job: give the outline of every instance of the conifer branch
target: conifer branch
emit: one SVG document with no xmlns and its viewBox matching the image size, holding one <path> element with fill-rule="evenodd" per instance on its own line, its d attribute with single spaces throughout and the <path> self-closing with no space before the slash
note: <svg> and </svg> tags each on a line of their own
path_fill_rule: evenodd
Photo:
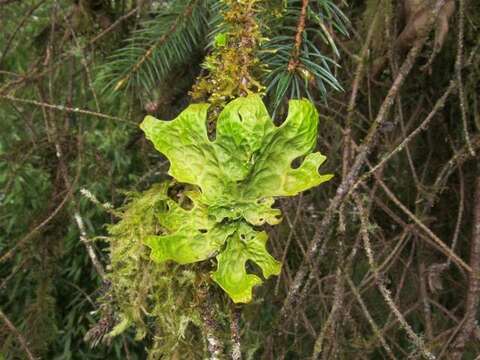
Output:
<svg viewBox="0 0 480 360">
<path fill-rule="evenodd" d="M 196 0 L 194 0 L 188 5 L 183 13 L 173 22 L 169 28 L 156 42 L 152 44 L 136 63 L 132 66 L 130 71 L 121 79 L 117 83 L 114 88 L 114 92 L 115 91 L 119 90 L 140 68 L 147 60 L 151 58 L 153 53 L 155 49 L 165 44 L 175 33 L 180 23 L 185 18 L 190 16 L 192 12 L 193 7 L 195 4 Z"/>
<path fill-rule="evenodd" d="M 295 44 L 293 52 L 287 68 L 290 72 L 294 72 L 299 64 L 299 58 L 301 49 L 302 39 L 303 34 L 305 30 L 305 20 L 307 13 L 307 11 L 309 0 L 302 0 L 302 6 L 300 16 L 298 22 L 295 38 Z"/>
<path fill-rule="evenodd" d="M 101 66 L 97 81 L 103 85 L 105 91 L 112 89 L 115 97 L 120 89 L 139 90 L 144 94 L 149 93 L 163 82 L 165 82 L 174 70 L 186 65 L 191 61 L 195 54 L 202 52 L 208 27 L 208 10 L 206 1 L 200 0 L 181 0 L 162 7 L 152 20 L 144 20 L 141 27 L 134 31 L 126 41 L 126 45 L 116 50 L 106 63 Z"/>
<path fill-rule="evenodd" d="M 330 33 L 329 27 L 335 28 L 341 33 L 346 35 L 346 25 L 348 21 L 340 10 L 331 0 L 313 1 L 305 0 L 300 1 L 292 0 L 285 2 L 284 12 L 281 19 L 275 18 L 269 26 L 274 36 L 263 45 L 261 51 L 261 59 L 268 67 L 269 71 L 265 76 L 263 80 L 267 87 L 267 93 L 271 99 L 273 108 L 277 109 L 286 98 L 296 98 L 307 97 L 313 100 L 326 97 L 328 86 L 335 90 L 341 90 L 340 84 L 332 72 L 332 67 L 337 66 L 336 62 L 327 54 L 319 48 L 319 41 L 325 42 L 333 51 L 336 57 L 338 53 L 334 41 Z"/>
</svg>

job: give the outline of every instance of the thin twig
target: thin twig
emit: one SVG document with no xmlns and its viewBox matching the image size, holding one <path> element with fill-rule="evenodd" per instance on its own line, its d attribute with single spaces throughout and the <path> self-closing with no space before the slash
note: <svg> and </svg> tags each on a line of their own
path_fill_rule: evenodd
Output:
<svg viewBox="0 0 480 360">
<path fill-rule="evenodd" d="M 32 7 L 29 10 L 24 16 L 15 29 L 10 37 L 6 42 L 6 44 L 2 52 L 1 51 L 0 62 L 0 67 L 1 67 L 4 61 L 12 43 L 15 37 L 18 33 L 20 29 L 24 26 L 26 22 L 31 16 L 40 6 L 44 4 L 46 0 L 41 0 L 36 4 Z"/>
<path fill-rule="evenodd" d="M 309 0 L 302 0 L 302 5 L 300 14 L 296 30 L 294 47 L 291 58 L 289 61 L 287 68 L 289 72 L 293 72 L 296 70 L 300 63 L 299 59 L 300 55 L 301 48 L 303 35 L 305 30 L 305 25 L 308 8 Z"/>
<path fill-rule="evenodd" d="M 16 2 L 21 0 L 0 0 L 0 6 L 6 5 Z"/>
<path fill-rule="evenodd" d="M 86 248 L 89 256 L 99 276 L 104 280 L 106 279 L 106 275 L 103 266 L 98 258 L 94 249 L 87 236 L 83 220 L 78 211 L 74 212 L 74 217 L 80 232 L 80 239 Z"/>
<path fill-rule="evenodd" d="M 71 190 L 75 187 L 70 180 L 67 166 L 65 160 L 63 149 L 59 141 L 60 135 L 55 122 L 53 119 L 49 119 L 48 115 L 45 111 L 44 113 L 46 124 L 50 123 L 51 138 L 55 148 L 55 153 L 58 160 L 60 172 L 61 174 L 66 188 Z M 75 220 L 80 233 L 80 239 L 86 248 L 88 256 L 89 256 L 99 276 L 105 281 L 106 279 L 106 274 L 104 269 L 94 250 L 92 245 L 88 240 L 83 220 L 78 210 L 79 206 L 75 199 L 72 200 L 77 209 L 74 214 Z M 79 151 L 79 160 L 81 157 L 81 151 Z"/>
<path fill-rule="evenodd" d="M 475 154 L 471 142 L 468 127 L 467 118 L 466 99 L 464 91 L 462 75 L 463 65 L 464 34 L 465 10 L 465 0 L 459 0 L 459 14 L 458 29 L 457 50 L 457 54 L 455 66 L 456 75 L 458 86 L 458 91 L 461 114 L 463 126 L 463 132 L 465 140 L 471 155 L 474 156 Z"/>
<path fill-rule="evenodd" d="M 431 23 L 425 29 L 425 33 L 415 41 L 415 44 L 409 52 L 385 98 L 370 129 L 348 174 L 342 181 L 328 207 L 321 222 L 316 229 L 314 236 L 310 243 L 308 251 L 290 286 L 282 307 L 280 319 L 285 319 L 293 304 L 308 273 L 309 268 L 319 252 L 321 243 L 328 232 L 336 211 L 344 201 L 349 191 L 358 178 L 360 172 L 366 161 L 368 156 L 377 143 L 380 131 L 387 118 L 388 113 L 407 76 L 410 72 L 421 50 L 426 42 L 427 36 L 441 8 L 444 4 L 446 0 L 438 0 L 432 11 L 432 16 Z"/>
<path fill-rule="evenodd" d="M 380 15 L 381 11 L 376 11 L 371 23 L 364 43 L 361 50 L 355 72 L 354 79 L 352 85 L 352 89 L 347 108 L 347 114 L 345 122 L 344 139 L 344 147 L 342 159 L 342 177 L 344 178 L 347 176 L 351 160 L 352 152 L 351 136 L 352 126 L 352 121 L 355 110 L 356 103 L 361 81 L 364 75 L 365 65 L 367 57 L 369 53 L 370 44 L 372 40 L 378 19 Z M 383 2 L 379 1 L 377 8 L 382 6 Z"/>
<path fill-rule="evenodd" d="M 455 251 L 456 247 L 459 237 L 463 217 L 465 197 L 464 184 L 465 183 L 462 169 L 462 165 L 458 165 L 458 171 L 460 183 L 460 193 L 458 213 L 453 237 L 452 239 L 451 246 L 452 251 Z M 447 260 L 447 266 L 450 266 L 451 260 L 449 257 Z"/>
<path fill-rule="evenodd" d="M 426 347 L 422 338 L 417 335 L 407 321 L 392 299 L 390 291 L 387 289 L 381 276 L 378 271 L 378 267 L 374 258 L 372 249 L 368 233 L 368 219 L 366 218 L 364 206 L 358 196 L 359 195 L 353 194 L 355 202 L 359 211 L 359 215 L 361 224 L 361 231 L 364 243 L 365 250 L 369 264 L 375 276 L 378 288 L 386 303 L 401 325 L 411 340 L 421 353 L 428 359 L 434 360 L 436 358 Z"/>
<path fill-rule="evenodd" d="M 0 317 L 4 322 L 11 332 L 16 336 L 21 347 L 29 360 L 34 360 L 38 359 L 33 355 L 33 352 L 29 349 L 28 344 L 25 338 L 9 319 L 3 312 L 0 308 Z"/>
<path fill-rule="evenodd" d="M 373 331 L 380 341 L 390 359 L 396 359 L 390 347 L 383 336 L 381 331 L 371 315 L 358 290 L 349 276 L 345 274 L 345 277 L 352 291 L 364 314 L 372 328 Z"/>
<path fill-rule="evenodd" d="M 474 207 L 473 212 L 473 228 L 470 246 L 470 264 L 472 271 L 469 275 L 469 280 L 466 300 L 465 305 L 464 323 L 459 333 L 454 346 L 454 350 L 452 355 L 452 359 L 461 359 L 466 342 L 468 341 L 477 325 L 477 312 L 480 302 L 480 168 L 476 171 L 478 172 L 475 185 L 475 192 L 473 200 Z"/>
<path fill-rule="evenodd" d="M 377 181 L 387 195 L 405 214 L 409 216 L 412 221 L 422 230 L 429 236 L 429 238 L 436 248 L 437 248 L 461 268 L 465 270 L 470 273 L 473 269 L 467 264 L 450 249 L 440 238 L 436 235 L 416 216 L 402 203 L 380 178 L 376 177 Z"/>
<path fill-rule="evenodd" d="M 14 255 L 16 251 L 35 235 L 45 226 L 52 220 L 53 220 L 58 213 L 62 210 L 73 193 L 73 188 L 70 188 L 64 198 L 51 214 L 48 215 L 45 220 L 44 220 L 39 224 L 25 236 L 20 240 L 16 242 L 13 248 L 8 251 L 0 257 L 0 263 L 1 263 L 9 259 Z"/>
<path fill-rule="evenodd" d="M 392 157 L 400 152 L 418 135 L 423 131 L 427 129 L 430 125 L 435 116 L 444 106 L 446 101 L 453 90 L 457 87 L 457 83 L 452 80 L 444 93 L 437 101 L 431 111 L 427 116 L 423 122 L 413 131 L 393 150 L 388 154 L 383 157 L 381 161 L 360 177 L 352 187 L 351 191 L 355 190 L 360 183 L 365 181 L 365 180 L 379 169 L 383 167 Z"/>
<path fill-rule="evenodd" d="M 29 73 L 23 74 L 18 74 L 17 79 L 13 81 L 6 84 L 0 88 L 0 94 L 6 93 L 14 85 L 19 85 L 33 78 L 39 79 L 48 74 L 57 68 L 65 63 L 68 59 L 75 56 L 76 52 L 68 51 L 58 56 L 58 60 L 51 66 L 39 72 L 38 65 L 41 62 L 39 58 L 36 63 L 30 68 L 32 68 Z M 83 51 L 89 47 L 93 46 L 97 42 L 112 31 L 122 23 L 134 15 L 141 9 L 139 5 L 128 13 L 121 17 L 110 26 L 106 29 L 101 32 L 89 41 L 81 50 Z"/>
<path fill-rule="evenodd" d="M 189 16 L 192 12 L 196 0 L 192 0 L 190 4 L 186 7 L 184 12 L 180 15 L 177 18 L 172 24 L 166 33 L 159 38 L 155 43 L 151 45 L 138 61 L 132 66 L 130 71 L 121 79 L 117 82 L 114 88 L 114 91 L 118 90 L 130 79 L 133 74 L 137 72 L 140 68 L 152 55 L 155 49 L 164 44 L 175 33 L 176 29 L 180 23 L 184 18 Z"/>
<path fill-rule="evenodd" d="M 84 109 L 74 108 L 67 106 L 51 104 L 34 100 L 18 98 L 10 95 L 0 95 L 0 99 L 4 99 L 15 102 L 33 105 L 44 108 L 70 113 L 76 113 L 86 115 L 118 121 L 126 123 L 133 126 L 137 126 L 137 124 L 131 121 L 127 120 L 117 117 Z"/>
</svg>

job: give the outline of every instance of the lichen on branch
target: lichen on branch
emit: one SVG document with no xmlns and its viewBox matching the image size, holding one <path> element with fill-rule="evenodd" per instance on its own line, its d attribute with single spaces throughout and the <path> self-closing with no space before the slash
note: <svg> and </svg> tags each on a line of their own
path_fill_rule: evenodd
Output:
<svg viewBox="0 0 480 360">
<path fill-rule="evenodd" d="M 213 142 L 208 138 L 206 129 L 208 104 L 192 104 L 173 121 L 163 121 L 147 116 L 141 126 L 147 137 L 159 152 L 163 153 L 170 162 L 169 174 L 177 181 L 190 187 L 182 194 L 190 200 L 187 209 L 165 196 L 165 206 L 157 208 L 159 224 L 164 231 L 144 238 L 144 242 L 151 250 L 150 258 L 158 264 L 170 260 L 180 264 L 194 263 L 216 257 L 217 269 L 211 278 L 236 302 L 251 302 L 253 287 L 263 282 L 259 277 L 246 271 L 246 262 L 250 260 L 259 266 L 265 279 L 280 272 L 280 264 L 266 250 L 267 233 L 256 228 L 265 224 L 275 225 L 281 221 L 281 211 L 272 207 L 276 197 L 293 196 L 331 179 L 332 175 L 320 175 L 317 170 L 327 157 L 318 152 L 312 152 L 316 144 L 318 120 L 318 114 L 313 104 L 306 100 L 291 100 L 288 117 L 281 126 L 275 126 L 258 94 L 239 98 L 227 104 L 218 117 L 216 138 Z M 291 168 L 295 159 L 302 159 L 300 166 Z"/>
</svg>

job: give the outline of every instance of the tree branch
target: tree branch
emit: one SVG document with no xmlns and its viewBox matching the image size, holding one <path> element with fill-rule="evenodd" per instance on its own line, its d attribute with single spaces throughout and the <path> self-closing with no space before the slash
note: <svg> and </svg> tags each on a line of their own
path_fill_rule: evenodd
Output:
<svg viewBox="0 0 480 360">
<path fill-rule="evenodd" d="M 20 345 L 24 351 L 27 356 L 28 360 L 35 360 L 37 359 L 33 354 L 31 350 L 29 349 L 27 341 L 17 328 L 14 325 L 3 312 L 4 311 L 0 310 L 0 317 L 4 322 L 9 329 L 17 338 Z"/>
<path fill-rule="evenodd" d="M 470 266 L 472 270 L 469 275 L 469 282 L 468 286 L 463 325 L 459 332 L 457 339 L 453 348 L 452 359 L 461 359 L 463 354 L 464 348 L 466 343 L 470 338 L 476 328 L 476 318 L 477 312 L 480 302 L 480 169 L 478 169 L 475 187 L 475 193 L 473 201 L 474 206 L 473 221 L 473 226 L 472 237 L 470 247 Z"/>
<path fill-rule="evenodd" d="M 281 321 L 285 319 L 291 309 L 293 304 L 297 298 L 301 287 L 308 273 L 309 268 L 317 257 L 320 247 L 321 242 L 325 237 L 335 216 L 334 215 L 337 210 L 345 200 L 350 190 L 358 178 L 361 170 L 365 163 L 369 154 L 376 145 L 380 134 L 380 130 L 385 122 L 395 98 L 398 94 L 406 78 L 410 72 L 419 54 L 426 42 L 428 33 L 431 30 L 441 8 L 444 4 L 446 0 L 438 0 L 433 8 L 429 25 L 425 27 L 424 34 L 416 40 L 414 45 L 409 52 L 385 98 L 370 129 L 348 174 L 342 181 L 336 192 L 335 196 L 327 209 L 321 222 L 317 227 L 313 238 L 310 244 L 306 255 L 293 281 L 290 286 L 282 307 L 280 317 Z"/>
<path fill-rule="evenodd" d="M 305 22 L 307 14 L 309 0 L 302 0 L 302 4 L 301 11 L 298 22 L 296 31 L 294 48 L 292 54 L 292 56 L 289 62 L 287 67 L 289 72 L 294 72 L 299 64 L 300 49 L 302 44 L 302 38 L 305 28 Z"/>
</svg>

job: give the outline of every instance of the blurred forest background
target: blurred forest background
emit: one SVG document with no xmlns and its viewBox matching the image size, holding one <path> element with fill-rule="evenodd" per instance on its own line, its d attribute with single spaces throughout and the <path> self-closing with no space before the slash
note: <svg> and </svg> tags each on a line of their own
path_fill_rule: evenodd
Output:
<svg viewBox="0 0 480 360">
<path fill-rule="evenodd" d="M 480 359 L 480 328 L 478 322 L 480 279 L 480 1 L 473 0 L 0 0 L 0 359 L 396 359 Z M 294 198 L 276 201 L 284 213 L 283 223 L 268 230 L 270 252 L 283 263 L 282 273 L 256 288 L 253 303 L 235 307 L 215 284 L 197 280 L 210 271 L 212 264 L 159 268 L 150 263 L 143 245 L 119 249 L 128 266 L 125 273 L 111 272 L 109 249 L 118 239 L 109 224 L 117 223 L 127 199 L 167 177 L 168 163 L 145 138 L 137 126 L 147 113 L 168 121 L 192 102 L 209 101 L 219 109 L 229 100 L 251 92 L 260 92 L 278 124 L 285 118 L 288 99 L 307 97 L 316 103 L 320 116 L 318 149 L 329 158 L 321 171 L 335 173 L 334 180 Z M 137 202 L 126 229 L 136 235 L 138 223 L 149 223 L 152 209 Z"/>
</svg>

